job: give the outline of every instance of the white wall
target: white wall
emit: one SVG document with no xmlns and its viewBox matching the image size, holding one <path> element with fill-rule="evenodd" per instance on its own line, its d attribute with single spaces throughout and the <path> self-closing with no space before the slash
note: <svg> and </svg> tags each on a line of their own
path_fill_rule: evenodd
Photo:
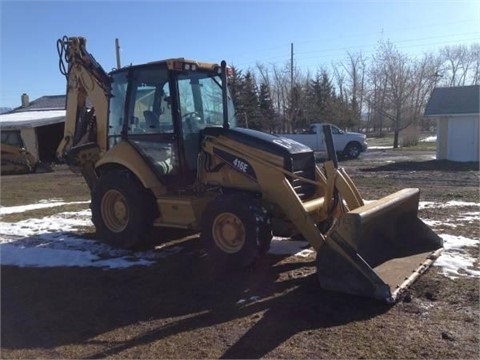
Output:
<svg viewBox="0 0 480 360">
<path fill-rule="evenodd" d="M 24 128 L 20 129 L 25 148 L 37 159 L 39 159 L 38 147 L 38 143 L 35 128 Z"/>
<path fill-rule="evenodd" d="M 447 135 L 447 140 L 446 144 L 447 148 L 446 155 L 446 159 L 454 161 L 479 161 L 479 131 L 480 115 L 471 115 L 469 116 L 453 116 L 448 118 Z"/>
</svg>

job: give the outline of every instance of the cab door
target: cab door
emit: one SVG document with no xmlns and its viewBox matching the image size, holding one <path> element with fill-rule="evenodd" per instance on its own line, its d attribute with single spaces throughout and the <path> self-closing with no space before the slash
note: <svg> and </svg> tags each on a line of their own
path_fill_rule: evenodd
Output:
<svg viewBox="0 0 480 360">
<path fill-rule="evenodd" d="M 185 164 L 187 171 L 196 172 L 198 155 L 201 149 L 201 144 L 202 130 L 207 127 L 218 126 L 222 126 L 223 122 L 223 110 L 221 80 L 218 76 L 198 71 L 192 71 L 178 75 L 177 82 L 179 101 L 179 111 L 181 119 L 182 137 L 184 146 Z"/>
<path fill-rule="evenodd" d="M 113 76 L 112 97 L 110 103 L 109 130 L 109 148 L 119 142 L 125 140 L 132 144 L 164 185 L 175 184 L 177 179 L 181 174 L 180 168 L 178 136 L 174 124 L 173 107 L 171 103 L 171 82 L 169 78 L 169 73 L 166 67 L 150 66 L 149 67 L 133 68 Z"/>
</svg>

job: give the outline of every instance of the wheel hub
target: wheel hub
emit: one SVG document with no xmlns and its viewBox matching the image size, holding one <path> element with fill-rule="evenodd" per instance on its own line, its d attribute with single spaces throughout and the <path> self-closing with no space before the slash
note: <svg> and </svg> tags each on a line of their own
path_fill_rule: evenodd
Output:
<svg viewBox="0 0 480 360">
<path fill-rule="evenodd" d="M 236 253 L 241 250 L 245 243 L 245 227 L 241 220 L 234 213 L 222 213 L 217 216 L 213 224 L 213 238 L 217 246 L 223 251 L 230 254 Z"/>
<path fill-rule="evenodd" d="M 128 205 L 126 200 L 122 193 L 116 190 L 108 190 L 105 194 L 102 200 L 101 207 L 101 212 L 103 220 L 105 224 L 111 231 L 115 232 L 119 232 L 123 231 L 126 227 L 129 220 L 129 216 Z"/>
</svg>

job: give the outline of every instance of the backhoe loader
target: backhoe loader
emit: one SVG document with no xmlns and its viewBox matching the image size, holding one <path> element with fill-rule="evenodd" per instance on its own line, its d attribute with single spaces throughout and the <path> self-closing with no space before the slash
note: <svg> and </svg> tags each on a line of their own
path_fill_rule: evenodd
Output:
<svg viewBox="0 0 480 360">
<path fill-rule="evenodd" d="M 28 151 L 21 145 L 16 144 L 0 143 L 1 171 L 1 175 L 22 174 L 32 173 L 35 172 L 38 164 L 38 160 Z M 3 139 L 3 133 L 2 135 L 2 141 Z"/>
<path fill-rule="evenodd" d="M 289 139 L 237 126 L 234 107 L 227 84 L 231 71 L 223 60 L 220 65 L 177 58 L 116 69 L 107 74 L 87 50 L 85 37 L 64 37 L 57 42 L 60 59 L 60 70 L 67 78 L 67 106 L 64 138 L 58 146 L 57 155 L 73 169 L 83 175 L 90 189 L 92 218 L 99 239 L 113 246 L 130 249 L 145 245 L 153 227 L 187 229 L 198 233 L 212 261 L 223 268 L 241 268 L 250 265 L 268 251 L 273 235 L 304 237 L 317 252 L 317 271 L 320 284 L 324 289 L 370 297 L 391 303 L 395 302 L 403 292 L 438 256 L 442 248 L 442 240 L 417 217 L 419 189 L 404 189 L 385 198 L 366 204 L 350 177 L 338 165 L 334 156 L 322 164 L 316 164 L 313 150 Z M 87 108 L 87 97 L 94 106 Z"/>
</svg>

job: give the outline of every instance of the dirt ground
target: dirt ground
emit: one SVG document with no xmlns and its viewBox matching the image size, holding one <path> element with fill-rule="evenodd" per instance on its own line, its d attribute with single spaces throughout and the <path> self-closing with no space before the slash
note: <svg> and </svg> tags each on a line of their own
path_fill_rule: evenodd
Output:
<svg viewBox="0 0 480 360">
<path fill-rule="evenodd" d="M 409 296 L 392 306 L 368 299 L 324 291 L 319 288 L 315 274 L 315 257 L 306 258 L 269 255 L 259 261 L 255 268 L 240 272 L 218 274 L 194 237 L 181 240 L 184 246 L 182 252 L 161 260 L 153 266 L 111 270 L 92 268 L 27 268 L 1 266 L 1 358 L 285 358 L 371 358 L 396 359 L 415 358 L 436 359 L 440 358 L 479 359 L 479 278 L 462 277 L 452 280 L 441 274 L 440 268 L 432 267 L 410 288 Z M 365 199 L 376 199 L 406 187 L 420 187 L 422 201 L 446 202 L 451 200 L 480 203 L 478 164 L 464 164 L 434 161 L 432 152 L 415 152 L 378 150 L 368 152 L 359 159 L 339 163 L 354 180 Z M 52 182 L 61 175 L 54 173 L 1 177 L 2 194 L 17 192 L 19 197 L 27 197 L 18 185 L 31 177 L 37 182 Z M 479 218 L 455 227 L 438 225 L 437 231 L 479 240 Z M 445 224 L 453 218 L 460 208 L 420 209 L 420 217 Z M 76 186 L 78 176 L 61 172 L 66 181 Z M 52 189 L 60 199 L 65 188 Z M 479 251 L 477 247 L 471 250 L 478 260 Z M 88 200 L 88 193 L 79 197 Z"/>
</svg>

